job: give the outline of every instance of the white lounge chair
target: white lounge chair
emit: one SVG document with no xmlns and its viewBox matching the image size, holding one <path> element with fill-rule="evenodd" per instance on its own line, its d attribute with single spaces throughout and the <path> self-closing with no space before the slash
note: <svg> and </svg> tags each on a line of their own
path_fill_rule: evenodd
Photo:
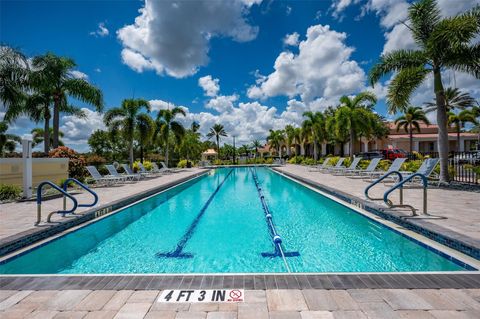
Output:
<svg viewBox="0 0 480 319">
<path fill-rule="evenodd" d="M 129 166 L 130 165 L 124 164 L 122 164 L 122 166 L 125 172 L 130 175 L 141 175 L 139 176 L 144 177 L 149 176 L 149 174 L 145 174 L 141 172 L 137 173 L 134 173 Z"/>
<path fill-rule="evenodd" d="M 150 171 L 146 170 L 146 169 L 143 165 L 143 164 L 139 162 L 138 165 L 138 167 L 140 171 L 140 173 L 147 175 L 147 176 L 150 175 L 150 176 L 162 174 L 161 172 Z"/>
<path fill-rule="evenodd" d="M 382 176 L 393 171 L 400 171 L 402 165 L 406 160 L 406 158 L 396 158 L 390 166 L 387 171 L 379 171 L 367 172 L 366 176 L 370 182 L 375 178 L 381 177 Z"/>
<path fill-rule="evenodd" d="M 359 176 L 363 176 L 371 172 L 375 171 L 375 170 L 380 162 L 381 160 L 381 158 L 375 158 L 371 160 L 368 166 L 364 169 L 356 169 L 347 171 L 346 174 L 349 177 Z"/>
<path fill-rule="evenodd" d="M 87 170 L 91 176 L 99 186 L 101 184 L 108 186 L 122 181 L 123 179 L 117 177 L 106 175 L 107 176 L 102 176 L 96 168 L 95 166 L 86 166 Z"/>
<path fill-rule="evenodd" d="M 328 165 L 328 164 L 331 158 L 332 157 L 326 157 L 322 164 L 320 164 L 308 167 L 308 171 L 314 172 L 315 171 L 319 171 L 329 166 Z"/>
<path fill-rule="evenodd" d="M 328 173 L 336 169 L 337 169 L 341 168 L 345 159 L 346 158 L 340 157 L 342 158 L 339 158 L 336 164 L 337 165 L 331 166 L 327 166 L 324 168 L 319 171 L 323 173 Z"/>
<path fill-rule="evenodd" d="M 168 168 L 166 164 L 162 161 L 160 162 L 161 166 L 160 170 L 163 170 L 167 172 L 171 172 L 175 173 L 179 172 L 184 171 L 184 169 L 178 168 Z M 154 168 L 157 165 L 154 163 L 152 164 L 155 164 Z M 157 167 L 158 169 L 158 166 Z"/>
<path fill-rule="evenodd" d="M 355 170 L 359 163 L 360 163 L 361 157 L 355 157 L 348 168 L 346 167 L 335 168 L 330 171 L 333 172 L 334 175 L 342 175 L 346 172 L 350 170 Z"/>
<path fill-rule="evenodd" d="M 111 176 L 118 177 L 124 179 L 125 181 L 130 180 L 128 181 L 132 181 L 135 179 L 139 180 L 141 176 L 140 174 L 129 174 L 125 172 L 125 174 L 120 174 L 114 166 L 115 165 L 106 165 L 106 167 L 108 170 Z"/>
<path fill-rule="evenodd" d="M 428 158 L 423 161 L 421 165 L 416 172 L 405 171 L 401 171 L 402 176 L 403 180 L 413 175 L 414 174 L 421 174 L 428 178 L 433 176 L 433 178 L 438 178 L 437 174 L 433 171 L 439 162 L 439 158 Z M 420 179 L 421 178 L 414 178 L 410 183 L 417 183 Z M 398 181 L 398 177 L 394 175 L 395 181 Z"/>
</svg>

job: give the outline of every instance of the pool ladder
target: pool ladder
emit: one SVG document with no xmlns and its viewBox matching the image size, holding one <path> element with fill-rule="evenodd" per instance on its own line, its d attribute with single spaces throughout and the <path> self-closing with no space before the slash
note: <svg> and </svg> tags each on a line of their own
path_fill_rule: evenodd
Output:
<svg viewBox="0 0 480 319">
<path fill-rule="evenodd" d="M 384 202 L 389 208 L 404 207 L 411 209 L 412 213 L 412 217 L 420 216 L 417 213 L 417 209 L 411 205 L 405 204 L 403 202 L 404 198 L 403 189 L 405 184 L 409 182 L 418 177 L 422 180 L 423 196 L 423 214 L 428 216 L 432 216 L 427 212 L 427 195 L 428 181 L 425 175 L 419 173 L 415 173 L 411 175 L 404 179 L 402 174 L 398 171 L 393 171 L 384 175 L 372 183 L 366 188 L 364 192 L 366 197 L 371 200 L 383 200 Z M 369 193 L 370 189 L 381 182 L 392 175 L 398 175 L 398 182 L 389 189 L 384 193 L 383 197 L 379 198 L 370 197 Z M 395 204 L 388 198 L 391 193 L 398 189 L 399 191 L 399 204 Z"/>
<path fill-rule="evenodd" d="M 87 186 L 82 183 L 76 179 L 72 178 L 67 178 L 69 179 L 65 180 L 61 188 L 52 182 L 47 180 L 40 183 L 37 188 L 37 219 L 35 225 L 39 225 L 41 221 L 42 201 L 42 188 L 47 185 L 52 187 L 63 195 L 63 210 L 55 211 L 51 212 L 47 217 L 47 222 L 50 223 L 52 215 L 56 213 L 62 214 L 64 216 L 67 214 L 74 214 L 76 209 L 79 207 L 92 207 L 96 205 L 98 201 L 98 195 L 92 190 Z M 79 204 L 76 198 L 72 195 L 67 192 L 67 188 L 70 182 L 77 184 L 88 192 L 93 195 L 94 199 L 93 203 L 85 204 Z M 72 201 L 73 205 L 71 209 L 67 210 L 66 205 L 67 197 Z"/>
</svg>

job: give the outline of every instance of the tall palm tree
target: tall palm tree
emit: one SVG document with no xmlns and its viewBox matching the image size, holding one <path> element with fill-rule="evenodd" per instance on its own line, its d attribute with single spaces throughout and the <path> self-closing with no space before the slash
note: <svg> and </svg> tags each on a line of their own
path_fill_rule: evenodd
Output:
<svg viewBox="0 0 480 319">
<path fill-rule="evenodd" d="M 258 149 L 264 145 L 258 140 L 254 140 L 252 143 L 252 147 L 255 151 L 255 161 L 256 161 L 258 154 Z"/>
<path fill-rule="evenodd" d="M 467 92 L 463 92 L 459 90 L 461 89 L 449 87 L 445 89 L 445 107 L 448 112 L 452 111 L 455 109 L 463 110 L 477 105 L 476 100 Z M 432 102 L 425 102 L 425 112 L 432 112 L 437 110 L 437 105 L 435 100 Z"/>
<path fill-rule="evenodd" d="M 217 146 L 217 152 L 219 155 L 220 149 L 220 137 L 226 137 L 228 136 L 225 130 L 223 125 L 219 124 L 215 124 L 210 130 L 206 137 L 210 138 L 215 137 Z"/>
<path fill-rule="evenodd" d="M 178 144 L 185 133 L 185 130 L 182 124 L 174 119 L 179 115 L 186 116 L 186 112 L 182 108 L 178 107 L 174 107 L 173 109 L 163 109 L 159 111 L 156 122 L 158 134 L 165 145 L 165 163 L 168 168 L 169 160 L 169 156 L 170 138 L 172 132 L 176 139 Z"/>
<path fill-rule="evenodd" d="M 335 111 L 337 130 L 343 129 L 348 131 L 350 147 L 349 148 L 351 158 L 353 158 L 354 152 L 354 144 L 359 132 L 363 130 L 369 129 L 370 118 L 371 111 L 377 101 L 376 96 L 372 93 L 367 91 L 359 93 L 356 97 L 341 96 L 340 100 L 341 106 Z"/>
<path fill-rule="evenodd" d="M 413 132 L 415 129 L 418 133 L 421 131 L 420 127 L 420 123 L 423 123 L 427 125 L 431 125 L 429 121 L 421 107 L 415 107 L 411 106 L 406 109 L 404 114 L 396 119 L 395 121 L 397 132 L 403 127 L 405 131 L 409 134 L 409 152 L 412 153 L 413 151 Z"/>
<path fill-rule="evenodd" d="M 324 115 L 320 112 L 313 112 L 309 111 L 303 113 L 303 116 L 307 118 L 302 124 L 302 128 L 306 131 L 313 142 L 314 148 L 313 154 L 314 156 L 314 160 L 318 160 L 318 143 L 324 140 L 326 135 L 325 123 L 325 119 Z"/>
<path fill-rule="evenodd" d="M 140 159 L 143 164 L 144 161 L 144 154 L 145 148 L 152 144 L 153 138 L 155 131 L 156 126 L 154 121 L 150 115 L 146 114 L 142 117 L 142 121 L 139 121 L 137 125 L 137 129 L 138 143 L 140 147 Z"/>
<path fill-rule="evenodd" d="M 45 140 L 45 133 L 43 128 L 35 128 L 31 130 L 32 138 L 33 139 L 32 146 L 34 147 L 39 144 L 43 143 Z M 48 135 L 50 139 L 50 144 L 52 143 L 53 133 L 53 128 L 49 128 L 50 131 Z M 64 137 L 64 133 L 61 131 L 59 131 L 59 138 Z M 59 146 L 64 146 L 63 140 L 59 139 Z"/>
<path fill-rule="evenodd" d="M 281 150 L 281 145 L 284 141 L 285 137 L 284 132 L 283 130 L 274 130 L 270 129 L 269 134 L 267 137 L 267 142 L 269 143 L 270 147 L 274 149 L 280 157 L 282 157 Z"/>
<path fill-rule="evenodd" d="M 287 156 L 290 157 L 291 155 L 291 147 L 294 142 L 295 138 L 295 132 L 296 134 L 295 127 L 291 125 L 286 125 L 284 130 L 285 134 L 285 139 L 287 150 Z"/>
<path fill-rule="evenodd" d="M 448 114 L 448 118 L 447 122 L 449 126 L 453 126 L 457 135 L 457 152 L 461 151 L 460 150 L 460 136 L 461 130 L 467 122 L 468 123 L 478 124 L 474 111 L 470 110 L 464 110 L 456 114 L 453 112 L 449 112 Z"/>
<path fill-rule="evenodd" d="M 295 155 L 298 156 L 299 154 L 298 150 L 300 147 L 300 151 L 301 153 L 302 135 L 302 129 L 301 127 L 297 127 L 295 128 L 294 129 L 294 134 L 293 142 L 295 146 Z"/>
<path fill-rule="evenodd" d="M 141 111 L 144 109 L 148 112 L 150 112 L 150 105 L 148 101 L 143 99 L 124 99 L 120 107 L 113 108 L 107 111 L 104 116 L 104 122 L 110 130 L 113 136 L 120 133 L 128 144 L 130 166 L 133 167 L 134 157 L 133 147 L 135 134 L 136 130 L 141 126 L 146 124 L 149 120 L 149 115 Z"/>
<path fill-rule="evenodd" d="M 27 58 L 19 51 L 7 46 L 0 46 L 0 101 L 6 109 L 5 120 L 11 122 L 23 113 L 22 104 L 26 96 L 25 90 L 28 89 L 29 70 L 27 60 Z"/>
<path fill-rule="evenodd" d="M 437 108 L 438 140 L 438 145 L 440 160 L 440 182 L 449 183 L 448 166 L 448 144 L 447 111 L 445 92 L 442 80 L 442 70 L 448 68 L 467 73 L 480 79 L 480 56 L 478 46 L 473 40 L 480 32 L 480 5 L 474 8 L 458 15 L 445 18 L 442 17 L 436 0 L 421 0 L 410 5 L 408 14 L 409 18 L 406 23 L 418 48 L 413 50 L 396 50 L 382 55 L 379 62 L 371 69 L 369 77 L 372 85 L 379 81 L 381 77 L 392 72 L 396 73 L 388 88 L 387 100 L 389 111 L 395 113 L 408 107 L 410 97 L 415 90 L 427 79 L 427 75 L 433 74 L 433 86 Z"/>
<path fill-rule="evenodd" d="M 58 147 L 59 134 L 60 112 L 64 109 L 68 109 L 67 104 L 68 97 L 72 97 L 83 102 L 93 105 L 99 113 L 103 108 L 103 99 L 101 91 L 84 79 L 73 77 L 72 72 L 76 66 L 75 62 L 69 58 L 56 56 L 52 53 L 48 53 L 44 55 L 34 57 L 32 61 L 32 65 L 35 70 L 31 76 L 31 81 L 34 86 L 41 86 L 43 91 L 49 92 L 53 100 L 53 148 Z"/>
<path fill-rule="evenodd" d="M 10 134 L 6 133 L 8 129 L 8 123 L 5 121 L 1 121 L 0 124 L 0 155 L 3 157 L 5 153 L 5 150 L 9 150 L 7 151 L 11 152 L 15 151 L 16 143 L 21 143 L 21 139 L 18 135 Z"/>
</svg>

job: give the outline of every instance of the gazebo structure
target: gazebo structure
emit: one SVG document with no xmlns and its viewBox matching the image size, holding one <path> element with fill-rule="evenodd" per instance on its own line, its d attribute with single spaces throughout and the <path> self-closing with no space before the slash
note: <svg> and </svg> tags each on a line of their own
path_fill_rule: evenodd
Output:
<svg viewBox="0 0 480 319">
<path fill-rule="evenodd" d="M 206 151 L 201 154 L 201 157 L 202 161 L 208 161 L 216 159 L 218 157 L 218 153 L 213 149 L 207 149 Z"/>
</svg>

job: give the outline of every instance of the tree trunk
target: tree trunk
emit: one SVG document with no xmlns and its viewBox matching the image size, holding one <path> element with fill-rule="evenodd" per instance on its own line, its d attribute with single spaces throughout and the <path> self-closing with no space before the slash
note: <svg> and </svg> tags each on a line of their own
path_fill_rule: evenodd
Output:
<svg viewBox="0 0 480 319">
<path fill-rule="evenodd" d="M 448 164 L 448 140 L 447 117 L 447 112 L 445 100 L 445 94 L 442 82 L 440 69 L 436 66 L 434 69 L 434 88 L 437 107 L 437 114 L 438 136 L 438 149 L 440 161 L 440 174 L 439 181 L 442 183 L 449 183 Z"/>
<path fill-rule="evenodd" d="M 61 98 L 59 95 L 55 95 L 54 100 L 53 121 L 53 143 L 52 147 L 56 149 L 59 145 L 59 126 L 60 108 Z"/>
<path fill-rule="evenodd" d="M 350 148 L 349 152 L 350 154 L 350 158 L 353 159 L 354 151 L 354 133 L 353 129 L 350 129 Z"/>
<path fill-rule="evenodd" d="M 46 114 L 45 118 L 44 129 L 44 151 L 47 155 L 49 153 L 50 145 L 50 116 Z"/>
<path fill-rule="evenodd" d="M 218 159 L 220 154 L 219 145 L 219 136 L 216 137 L 217 145 L 217 159 Z"/>
<path fill-rule="evenodd" d="M 290 158 L 291 154 L 291 149 L 290 144 L 287 143 L 286 145 L 287 147 L 287 157 Z"/>
<path fill-rule="evenodd" d="M 300 148 L 300 152 L 301 156 L 305 156 L 305 148 L 304 143 L 301 143 Z"/>
<path fill-rule="evenodd" d="M 340 144 L 340 156 L 343 157 L 344 155 L 344 144 L 346 143 L 342 142 Z"/>
<path fill-rule="evenodd" d="M 140 146 L 140 158 L 142 165 L 144 162 L 144 149 L 142 143 Z"/>
<path fill-rule="evenodd" d="M 168 137 L 166 143 L 165 159 L 165 164 L 168 168 L 169 162 L 169 144 Z"/>
<path fill-rule="evenodd" d="M 410 122 L 409 127 L 409 136 L 410 148 L 409 146 L 410 150 L 410 154 L 412 154 L 413 150 L 413 134 L 412 125 Z"/>
<path fill-rule="evenodd" d="M 132 169 L 133 170 L 134 155 L 133 148 L 133 141 L 130 141 L 129 146 L 129 158 L 130 166 Z"/>
<path fill-rule="evenodd" d="M 314 160 L 317 161 L 318 159 L 318 143 L 315 139 L 314 141 Z"/>
</svg>

